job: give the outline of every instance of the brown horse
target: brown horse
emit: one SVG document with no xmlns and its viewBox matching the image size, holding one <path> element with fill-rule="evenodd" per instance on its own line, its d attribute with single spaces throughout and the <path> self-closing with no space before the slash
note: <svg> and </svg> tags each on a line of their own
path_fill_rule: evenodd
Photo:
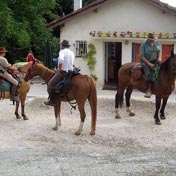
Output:
<svg viewBox="0 0 176 176">
<path fill-rule="evenodd" d="M 20 74 L 21 84 L 18 90 L 18 92 L 20 100 L 19 103 L 17 100 L 16 104 L 15 113 L 17 119 L 18 119 L 22 118 L 20 117 L 22 116 L 24 120 L 28 120 L 28 117 L 26 115 L 24 110 L 25 106 L 25 102 L 28 91 L 29 93 L 30 87 L 30 83 L 25 81 L 24 82 L 24 77 L 28 69 L 32 64 L 33 63 L 28 63 L 24 65 L 19 67 L 18 69 Z M 5 91 L 4 97 L 1 98 L 10 99 L 11 96 L 9 91 Z M 20 103 L 21 103 L 21 116 L 20 116 L 18 112 Z"/>
<path fill-rule="evenodd" d="M 152 93 L 155 94 L 156 104 L 156 110 L 154 115 L 155 123 L 158 125 L 162 124 L 161 123 L 159 118 L 164 119 L 166 118 L 165 115 L 165 109 L 169 96 L 172 92 L 173 91 L 175 86 L 176 70 L 176 55 L 172 54 L 166 61 L 162 63 L 158 74 L 158 81 L 152 83 L 151 88 Z M 146 84 L 144 78 L 144 74 L 140 79 L 136 80 L 132 78 L 132 69 L 136 63 L 127 63 L 122 66 L 119 70 L 118 75 L 118 86 L 116 95 L 115 99 L 116 117 L 117 118 L 121 118 L 119 114 L 118 107 L 122 107 L 123 103 L 123 99 L 125 88 L 126 90 L 125 96 L 126 100 L 126 109 L 130 116 L 134 116 L 135 114 L 130 107 L 130 99 L 133 89 L 134 88 L 135 88 L 142 92 L 146 92 L 148 88 Z M 159 117 L 158 114 L 160 110 L 160 118 Z M 162 107 L 161 104 L 161 100 L 162 102 Z"/>
<path fill-rule="evenodd" d="M 71 86 L 67 96 L 60 97 L 58 96 L 57 102 L 55 106 L 54 107 L 55 117 L 56 123 L 53 129 L 53 130 L 57 130 L 59 125 L 61 125 L 60 112 L 61 101 L 68 102 L 68 98 L 71 102 L 72 100 L 76 100 L 80 114 L 80 119 L 81 119 L 79 127 L 75 134 L 80 136 L 82 129 L 83 131 L 83 126 L 85 119 L 86 115 L 84 107 L 85 105 L 86 100 L 88 99 L 91 109 L 91 130 L 90 135 L 95 135 L 96 126 L 97 106 L 97 95 L 96 88 L 94 80 L 90 77 L 86 75 L 79 74 L 71 78 Z M 42 64 L 35 60 L 33 64 L 30 68 L 27 73 L 24 80 L 28 80 L 38 75 L 47 83 L 48 83 L 49 79 L 53 76 L 54 72 L 54 71 L 49 69 Z"/>
</svg>

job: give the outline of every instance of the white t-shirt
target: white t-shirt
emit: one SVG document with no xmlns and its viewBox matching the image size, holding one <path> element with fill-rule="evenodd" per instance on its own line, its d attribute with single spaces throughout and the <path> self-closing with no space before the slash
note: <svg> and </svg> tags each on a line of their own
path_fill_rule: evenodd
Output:
<svg viewBox="0 0 176 176">
<path fill-rule="evenodd" d="M 68 72 L 68 70 L 73 70 L 73 66 L 75 57 L 73 52 L 68 48 L 64 48 L 63 50 L 60 50 L 58 60 L 58 65 L 61 64 L 62 64 L 62 67 L 64 71 Z"/>
</svg>

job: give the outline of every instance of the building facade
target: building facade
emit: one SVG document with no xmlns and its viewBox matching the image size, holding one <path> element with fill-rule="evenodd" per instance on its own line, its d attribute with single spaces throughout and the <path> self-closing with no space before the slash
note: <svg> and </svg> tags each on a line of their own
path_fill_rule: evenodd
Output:
<svg viewBox="0 0 176 176">
<path fill-rule="evenodd" d="M 48 24 L 47 27 L 51 29 L 59 25 L 60 27 L 60 40 L 67 39 L 71 45 L 71 49 L 75 52 L 76 57 L 75 61 L 75 65 L 81 68 L 81 72 L 88 75 L 91 73 L 87 65 L 87 61 L 82 57 L 88 50 L 87 45 L 92 44 L 95 46 L 96 52 L 95 56 L 96 60 L 95 70 L 93 70 L 93 74 L 95 74 L 97 78 L 97 86 L 103 88 L 117 83 L 117 74 L 118 70 L 122 64 L 133 61 L 139 61 L 139 52 L 140 44 L 145 41 L 148 33 L 151 32 L 155 34 L 156 40 L 162 51 L 162 57 L 163 61 L 169 57 L 172 49 L 176 54 L 176 8 L 167 5 L 157 0 L 98 0 L 93 3 L 77 10 Z"/>
</svg>

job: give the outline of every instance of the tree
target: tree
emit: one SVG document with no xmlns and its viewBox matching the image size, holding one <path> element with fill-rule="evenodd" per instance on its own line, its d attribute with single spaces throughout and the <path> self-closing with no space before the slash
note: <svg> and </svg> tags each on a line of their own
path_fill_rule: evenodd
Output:
<svg viewBox="0 0 176 176">
<path fill-rule="evenodd" d="M 0 11 L 0 46 L 6 47 L 9 51 L 9 58 L 11 58 L 11 62 L 15 62 L 16 59 L 19 59 L 19 55 L 24 58 L 26 53 L 27 55 L 28 50 L 32 49 L 34 53 L 35 57 L 42 59 L 44 58 L 45 49 L 46 41 L 50 39 L 52 47 L 54 53 L 58 50 L 59 39 L 58 28 L 56 28 L 50 31 L 46 28 L 46 24 L 51 21 L 59 17 L 67 14 L 73 12 L 73 0 L 25 0 L 1 0 Z M 84 6 L 96 0 L 83 0 L 83 6 Z"/>
<path fill-rule="evenodd" d="M 47 22 L 47 20 L 49 21 L 55 19 L 57 16 L 53 13 L 53 9 L 57 7 L 57 3 L 53 0 L 48 1 L 38 0 L 39 1 L 33 0 L 1 0 L 0 13 L 0 35 L 1 33 L 0 42 L 0 46 L 4 46 L 8 49 L 13 51 L 14 53 L 17 49 L 21 48 L 27 50 L 31 49 L 35 50 L 34 54 L 38 57 L 39 57 L 43 58 L 44 50 L 45 45 L 48 38 L 52 40 L 54 39 L 55 40 L 51 33 L 45 26 Z"/>
</svg>

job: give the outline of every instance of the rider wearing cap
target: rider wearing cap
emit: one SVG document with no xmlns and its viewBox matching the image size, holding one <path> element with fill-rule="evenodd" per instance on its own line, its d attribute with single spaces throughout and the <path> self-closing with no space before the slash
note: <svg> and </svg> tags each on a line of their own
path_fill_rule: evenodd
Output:
<svg viewBox="0 0 176 176">
<path fill-rule="evenodd" d="M 151 69 L 154 68 L 154 67 L 157 62 L 161 62 L 161 54 L 160 49 L 156 42 L 155 43 L 155 38 L 153 34 L 149 32 L 147 40 L 141 45 L 140 50 L 140 56 L 141 64 L 142 64 L 145 75 L 146 85 L 147 83 L 148 88 L 145 95 L 146 98 L 150 98 L 152 94 L 151 93 L 151 87 L 150 89 L 151 83 Z"/>
</svg>

